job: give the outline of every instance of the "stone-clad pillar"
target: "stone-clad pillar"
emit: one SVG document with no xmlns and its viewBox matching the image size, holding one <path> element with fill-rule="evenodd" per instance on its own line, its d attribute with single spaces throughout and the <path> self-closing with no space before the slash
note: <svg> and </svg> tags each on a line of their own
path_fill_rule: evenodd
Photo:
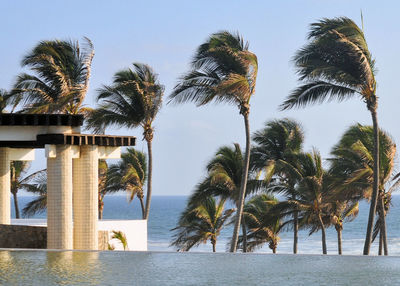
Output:
<svg viewBox="0 0 400 286">
<path fill-rule="evenodd" d="M 10 211 L 11 213 L 10 204 L 10 152 L 9 148 L 1 147 L 0 150 L 0 224 L 10 224 Z"/>
<path fill-rule="evenodd" d="M 72 224 L 72 156 L 71 145 L 56 145 L 55 158 L 49 156 L 47 159 L 47 215 L 47 249 L 72 249 L 73 245 Z"/>
<path fill-rule="evenodd" d="M 80 154 L 79 158 L 73 160 L 73 216 L 74 224 L 73 241 L 74 249 L 89 250 L 98 250 L 98 147 L 94 146 L 84 145 L 80 147 Z"/>
</svg>

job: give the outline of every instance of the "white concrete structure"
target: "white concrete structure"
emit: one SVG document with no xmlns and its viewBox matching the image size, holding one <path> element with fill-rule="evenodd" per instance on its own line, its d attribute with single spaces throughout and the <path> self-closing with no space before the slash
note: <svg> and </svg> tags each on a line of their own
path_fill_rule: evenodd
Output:
<svg viewBox="0 0 400 286">
<path fill-rule="evenodd" d="M 135 146 L 135 138 L 127 136 L 88 135 L 80 134 L 80 127 L 83 123 L 83 115 L 49 114 L 0 114 L 0 224 L 10 224 L 10 162 L 14 160 L 34 160 L 34 148 L 44 148 L 47 160 L 47 211 L 48 217 L 47 224 L 47 249 L 71 249 L 94 250 L 98 249 L 98 159 L 120 158 L 120 146 Z M 147 248 L 147 222 L 146 224 L 146 250 Z"/>
<path fill-rule="evenodd" d="M 98 220 L 98 231 L 109 231 L 109 236 L 110 244 L 114 246 L 116 250 L 123 250 L 122 246 L 116 239 L 111 239 L 112 235 L 112 231 L 119 231 L 123 232 L 126 236 L 128 244 L 128 251 L 147 251 L 148 247 L 147 240 L 147 220 Z M 47 226 L 47 219 L 11 219 L 11 224 L 16 225 L 40 226 L 45 227 Z"/>
</svg>

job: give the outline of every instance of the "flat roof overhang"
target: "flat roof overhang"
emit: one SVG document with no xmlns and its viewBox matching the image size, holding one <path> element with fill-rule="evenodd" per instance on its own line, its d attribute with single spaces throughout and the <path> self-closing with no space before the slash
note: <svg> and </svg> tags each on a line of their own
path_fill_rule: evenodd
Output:
<svg viewBox="0 0 400 286">
<path fill-rule="evenodd" d="M 34 114 L 7 113 L 3 114 L 0 114 L 0 126 L 69 126 L 73 127 L 82 126 L 84 118 L 83 115 L 58 114 Z"/>
</svg>

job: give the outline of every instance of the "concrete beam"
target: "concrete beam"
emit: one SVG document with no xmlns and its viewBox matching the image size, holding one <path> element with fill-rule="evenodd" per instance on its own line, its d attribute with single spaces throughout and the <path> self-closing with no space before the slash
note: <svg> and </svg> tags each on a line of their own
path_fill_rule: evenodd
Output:
<svg viewBox="0 0 400 286">
<path fill-rule="evenodd" d="M 10 161 L 33 161 L 35 158 L 35 149 L 27 148 L 28 149 L 22 148 L 9 148 L 9 157 Z"/>
<path fill-rule="evenodd" d="M 57 149 L 56 146 L 58 145 L 45 145 L 45 157 L 48 158 L 56 158 L 57 155 L 56 150 Z M 73 159 L 79 158 L 80 156 L 80 146 L 72 145 L 67 145 L 71 147 L 71 155 Z"/>
<path fill-rule="evenodd" d="M 119 147 L 111 147 L 99 146 L 98 149 L 98 154 L 99 159 L 119 159 L 121 156 L 121 148 Z"/>
</svg>

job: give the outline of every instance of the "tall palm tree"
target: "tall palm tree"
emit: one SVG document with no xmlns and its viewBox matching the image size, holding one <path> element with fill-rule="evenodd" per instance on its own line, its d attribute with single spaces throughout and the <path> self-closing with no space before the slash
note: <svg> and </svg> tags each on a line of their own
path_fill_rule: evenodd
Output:
<svg viewBox="0 0 400 286">
<path fill-rule="evenodd" d="M 293 120 L 287 119 L 268 121 L 262 130 L 255 132 L 252 138 L 255 143 L 251 151 L 251 167 L 257 171 L 264 171 L 266 183 L 272 180 L 278 180 L 279 188 L 275 188 L 275 183 L 269 184 L 269 190 L 281 193 L 285 196 L 287 200 L 296 198 L 296 191 L 295 187 L 301 177 L 296 170 L 296 155 L 301 151 L 304 138 L 304 134 L 300 124 Z M 293 253 L 297 254 L 298 232 L 298 211 L 293 209 L 293 232 L 294 236 L 293 243 Z"/>
<path fill-rule="evenodd" d="M 208 196 L 198 203 L 196 207 L 193 208 L 190 203 L 179 219 L 178 226 L 171 230 L 175 231 L 171 245 L 177 247 L 179 251 L 189 251 L 193 246 L 197 246 L 201 243 L 205 243 L 210 240 L 213 252 L 216 252 L 216 245 L 219 234 L 225 223 L 234 211 L 234 209 L 229 209 L 224 212 L 225 199 L 221 199 L 217 202 L 212 196 Z"/>
<path fill-rule="evenodd" d="M 93 44 L 88 38 L 84 38 L 84 43 L 82 46 L 76 41 L 65 41 L 57 40 L 40 42 L 36 47 L 23 58 L 21 66 L 30 68 L 34 73 L 34 75 L 23 73 L 19 75 L 11 93 L 14 98 L 14 104 L 23 103 L 22 112 L 35 113 L 61 113 L 74 114 L 83 113 L 87 110 L 81 106 L 88 89 L 91 70 L 91 65 L 94 54 Z"/>
<path fill-rule="evenodd" d="M 244 119 L 246 138 L 246 147 L 239 198 L 239 207 L 236 216 L 230 251 L 235 252 L 236 250 L 244 203 L 249 166 L 250 150 L 250 129 L 249 122 L 250 100 L 255 91 L 256 80 L 258 68 L 258 64 L 256 55 L 248 50 L 249 45 L 243 39 L 239 34 L 233 34 L 226 31 L 222 31 L 211 35 L 206 42 L 199 46 L 191 64 L 191 69 L 186 75 L 181 78 L 180 82 L 174 89 L 170 97 L 170 101 L 176 103 L 193 102 L 200 106 L 213 102 L 221 102 L 232 103 L 238 106 L 240 113 Z"/>
<path fill-rule="evenodd" d="M 350 127 L 343 135 L 338 144 L 334 146 L 331 152 L 333 157 L 329 159 L 331 163 L 330 172 L 332 176 L 336 179 L 333 184 L 333 188 L 339 196 L 346 200 L 350 200 L 357 201 L 363 199 L 371 199 L 373 192 L 372 184 L 374 176 L 374 158 L 373 154 L 374 146 L 374 131 L 372 127 L 357 124 Z M 379 181 L 379 198 L 378 202 L 379 206 L 380 223 L 386 256 L 388 252 L 387 247 L 385 215 L 383 200 L 385 192 L 385 186 L 393 175 L 394 162 L 396 150 L 396 145 L 388 134 L 380 130 L 379 135 L 380 154 L 379 155 L 380 164 Z"/>
<path fill-rule="evenodd" d="M 104 130 L 105 127 L 115 125 L 130 128 L 142 127 L 144 139 L 147 143 L 148 151 L 148 172 L 146 203 L 144 219 L 148 219 L 150 208 L 152 189 L 152 143 L 154 130 L 153 123 L 161 107 L 163 94 L 164 90 L 164 86 L 159 83 L 157 74 L 155 74 L 151 67 L 147 65 L 139 63 L 133 63 L 133 69 L 127 69 L 117 72 L 114 77 L 113 84 L 109 86 L 104 86 L 99 92 L 97 99 L 100 103 L 97 109 L 91 112 L 88 121 L 88 126 L 98 131 Z"/>
<path fill-rule="evenodd" d="M 278 200 L 272 196 L 265 194 L 261 194 L 252 198 L 245 204 L 244 211 L 245 222 L 248 230 L 247 237 L 247 244 L 248 251 L 254 251 L 256 248 L 261 247 L 264 243 L 268 243 L 271 250 L 276 253 L 277 246 L 279 241 L 278 235 L 281 229 L 282 223 L 278 214 L 272 209 L 278 202 Z M 239 243 L 243 243 L 243 236 L 239 236 Z"/>
<path fill-rule="evenodd" d="M 311 24 L 311 30 L 308 36 L 310 42 L 296 53 L 294 60 L 300 80 L 303 84 L 293 91 L 281 106 L 282 110 L 330 100 L 344 100 L 359 95 L 366 104 L 372 117 L 374 132 L 374 173 L 373 188 L 366 236 L 363 254 L 368 255 L 370 250 L 372 230 L 376 208 L 379 182 L 378 178 L 379 162 L 379 141 L 377 112 L 378 100 L 376 93 L 375 62 L 368 48 L 364 33 L 351 19 L 344 17 L 324 20 Z"/>
<path fill-rule="evenodd" d="M 144 186 L 147 178 L 146 165 L 146 158 L 145 154 L 132 148 L 127 148 L 125 152 L 121 154 L 121 160 L 117 163 L 110 166 L 107 175 L 107 192 L 114 192 L 122 190 L 127 190 L 130 203 L 137 195 L 141 205 L 142 217 L 145 220 L 145 208 L 143 200 L 144 198 Z"/>
</svg>

